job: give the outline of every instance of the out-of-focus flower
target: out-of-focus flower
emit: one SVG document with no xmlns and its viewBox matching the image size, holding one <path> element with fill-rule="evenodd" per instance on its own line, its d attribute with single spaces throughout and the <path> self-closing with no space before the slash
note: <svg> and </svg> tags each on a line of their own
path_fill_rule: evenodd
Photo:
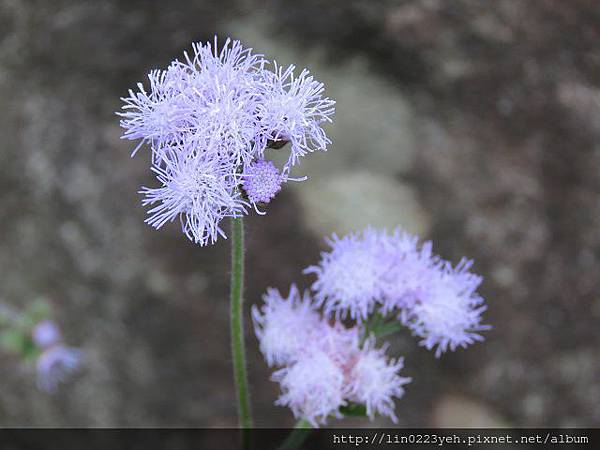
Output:
<svg viewBox="0 0 600 450">
<path fill-rule="evenodd" d="M 292 285 L 287 298 L 282 297 L 278 290 L 270 288 L 263 297 L 264 304 L 259 308 L 255 305 L 251 308 L 255 331 L 260 343 L 260 348 L 269 366 L 286 364 L 295 360 L 307 347 L 307 343 L 315 339 L 314 335 L 325 325 L 322 321 L 310 296 L 306 292 L 303 297 L 296 286 Z"/>
<path fill-rule="evenodd" d="M 239 41 L 227 40 L 219 52 L 215 38 L 214 44 L 192 44 L 193 54 L 184 53 L 184 61 L 174 60 L 166 70 L 155 70 L 150 73 L 148 90 L 141 84 L 125 98 L 120 123 L 125 130 L 123 138 L 140 141 L 133 154 L 145 143 L 151 148 L 153 169 L 161 186 L 157 188 L 142 188 L 145 205 L 160 203 L 150 210 L 147 223 L 157 228 L 179 216 L 186 236 L 199 245 L 215 243 L 219 235 L 226 237 L 219 224 L 222 219 L 248 213 L 239 192 L 243 188 L 258 213 L 257 203 L 268 203 L 280 189 L 283 182 L 288 180 L 289 168 L 303 155 L 315 149 L 325 149 L 328 140 L 321 126 L 323 122 L 331 122 L 334 101 L 323 98 L 324 87 L 304 71 L 296 78 L 291 67 L 284 71 L 276 67 L 273 73 L 264 58 L 243 47 Z M 265 161 L 267 146 L 273 148 L 283 141 L 291 141 L 290 155 L 282 173 L 269 161 Z"/>
<path fill-rule="evenodd" d="M 347 328 L 340 322 L 330 323 L 320 316 L 313 301 L 306 292 L 302 298 L 296 287 L 292 286 L 289 297 L 283 299 L 277 290 L 270 289 L 264 297 L 264 305 L 259 309 L 256 305 L 253 309 L 254 324 L 261 351 L 269 365 L 284 366 L 273 374 L 273 380 L 280 384 L 282 393 L 276 404 L 289 407 L 297 418 L 305 418 L 314 426 L 327 423 L 328 417 L 341 417 L 340 408 L 350 401 L 364 403 L 371 420 L 376 413 L 386 415 L 395 420 L 393 409 L 393 398 L 400 398 L 403 394 L 402 386 L 410 380 L 399 376 L 397 372 L 403 367 L 401 361 L 387 361 L 383 350 L 376 350 L 371 343 L 360 348 L 360 338 L 363 331 L 358 325 Z"/>
<path fill-rule="evenodd" d="M 47 392 L 51 393 L 55 392 L 59 384 L 64 382 L 79 369 L 82 361 L 83 355 L 80 350 L 60 345 L 56 345 L 46 349 L 39 357 L 36 364 L 37 374 L 37 383 L 39 388 Z"/>
<path fill-rule="evenodd" d="M 478 332 L 490 329 L 488 325 L 481 325 L 481 315 L 486 309 L 483 299 L 475 292 L 481 281 L 481 277 L 468 272 L 472 262 L 463 259 L 454 269 L 447 261 L 438 266 L 430 278 L 424 297 L 408 308 L 403 309 L 400 315 L 401 320 L 412 330 L 414 334 L 422 338 L 420 344 L 431 350 L 435 348 L 437 357 L 448 350 L 454 351 L 459 347 L 464 347 L 484 339 Z"/>
<path fill-rule="evenodd" d="M 395 314 L 421 339 L 420 343 L 429 349 L 436 349 L 436 356 L 440 356 L 443 352 L 465 346 L 484 339 L 477 333 L 490 327 L 481 324 L 481 314 L 485 311 L 484 300 L 475 292 L 483 279 L 469 271 L 473 262 L 463 259 L 455 269 L 448 262 L 433 254 L 431 242 L 427 242 L 419 248 L 417 238 L 398 229 L 392 234 L 368 228 L 360 234 L 350 234 L 340 239 L 335 235 L 328 241 L 332 251 L 323 253 L 319 265 L 308 267 L 304 272 L 316 274 L 317 278 L 312 287 L 319 304 L 324 304 L 325 313 L 337 317 L 349 316 L 360 322 L 378 307 L 384 315 Z"/>
<path fill-rule="evenodd" d="M 279 382 L 282 393 L 275 404 L 289 407 L 296 417 L 307 419 L 314 427 L 326 423 L 329 416 L 340 416 L 339 408 L 346 404 L 344 397 L 344 373 L 342 368 L 337 364 L 324 352 L 313 349 L 290 365 L 276 371 L 273 375 L 273 380 Z"/>
<path fill-rule="evenodd" d="M 32 339 L 35 344 L 42 349 L 45 349 L 54 345 L 58 343 L 62 338 L 60 330 L 57 325 L 53 321 L 49 320 L 43 320 L 35 325 L 32 331 Z"/>
<path fill-rule="evenodd" d="M 385 355 L 385 348 L 375 349 L 372 341 L 367 341 L 362 351 L 358 353 L 349 370 L 349 400 L 366 406 L 367 414 L 372 421 L 376 413 L 390 417 L 392 421 L 397 422 L 394 410 L 394 398 L 401 398 L 404 394 L 404 385 L 410 382 L 412 378 L 402 377 L 397 374 L 403 367 L 403 359 L 388 360 Z"/>
<path fill-rule="evenodd" d="M 322 322 L 326 325 L 321 328 L 318 337 L 318 348 L 325 352 L 339 365 L 346 371 L 356 356 L 360 348 L 360 343 L 363 332 L 362 327 L 357 326 L 347 327 L 342 323 L 338 321 L 331 323 L 322 317 Z"/>
<path fill-rule="evenodd" d="M 419 248 L 418 237 L 397 229 L 390 235 L 383 231 L 379 232 L 380 240 L 380 252 L 382 260 L 386 261 L 387 267 L 382 278 L 383 294 L 380 300 L 382 314 L 394 313 L 401 309 L 410 307 L 425 296 L 436 266 L 439 262 L 439 257 L 433 255 L 431 242 L 426 242 Z"/>
<path fill-rule="evenodd" d="M 361 234 L 352 234 L 339 238 L 335 234 L 327 242 L 331 248 L 331 252 L 322 252 L 319 265 L 309 267 L 303 272 L 315 274 L 317 278 L 312 287 L 315 297 L 319 304 L 323 304 L 326 315 L 334 314 L 338 317 L 344 317 L 348 315 L 353 319 L 360 321 L 364 320 L 373 310 L 377 302 L 382 299 L 384 286 L 382 280 L 390 265 L 381 250 L 380 236 L 372 228 L 368 228 Z"/>
</svg>

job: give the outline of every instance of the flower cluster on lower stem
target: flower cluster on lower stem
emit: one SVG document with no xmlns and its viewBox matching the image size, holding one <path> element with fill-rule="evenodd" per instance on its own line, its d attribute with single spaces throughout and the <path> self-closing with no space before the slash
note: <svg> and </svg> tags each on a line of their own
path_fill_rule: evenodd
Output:
<svg viewBox="0 0 600 450">
<path fill-rule="evenodd" d="M 330 417 L 341 417 L 345 407 L 354 404 L 363 405 L 366 414 L 371 420 L 377 415 L 386 416 L 396 422 L 395 401 L 403 396 L 404 386 L 411 379 L 398 375 L 403 366 L 403 359 L 391 359 L 386 356 L 387 342 L 376 348 L 376 336 L 384 336 L 404 325 L 421 339 L 420 344 L 431 350 L 439 357 L 442 353 L 483 340 L 479 332 L 490 328 L 480 322 L 486 307 L 477 290 L 483 278 L 470 272 L 472 261 L 463 259 L 455 266 L 433 254 L 430 241 L 419 246 L 417 237 L 396 229 L 393 234 L 367 227 L 363 232 L 326 240 L 332 250 L 322 253 L 319 264 L 306 268 L 305 273 L 317 275 L 310 292 L 301 293 L 293 284 L 287 298 L 274 289 L 267 290 L 262 307 L 254 306 L 252 311 L 255 330 L 263 354 L 269 366 L 280 367 L 273 375 L 273 380 L 279 383 L 282 393 L 276 403 L 290 408 L 295 416 L 309 421 L 314 426 L 325 424 Z"/>
<path fill-rule="evenodd" d="M 297 418 L 307 419 L 313 426 L 326 424 L 329 417 L 342 417 L 340 409 L 350 403 L 364 404 L 371 420 L 377 414 L 385 415 L 396 421 L 394 410 L 394 398 L 401 398 L 404 392 L 403 386 L 411 380 L 398 374 L 403 365 L 401 360 L 391 360 L 386 357 L 384 349 L 375 349 L 375 343 L 371 340 L 361 347 L 360 337 L 363 330 L 358 325 L 348 328 L 338 321 L 331 322 L 320 314 L 313 300 L 308 293 L 301 294 L 293 284 L 286 299 L 276 290 L 270 289 L 264 297 L 264 303 L 261 308 L 254 306 L 252 311 L 256 333 L 260 342 L 260 349 L 269 365 L 281 367 L 273 374 L 273 380 L 279 383 L 282 393 L 276 404 L 289 407 Z"/>
<path fill-rule="evenodd" d="M 317 276 L 312 286 L 315 297 L 327 313 L 350 318 L 363 322 L 373 311 L 380 311 L 385 315 L 394 315 L 417 336 L 421 338 L 420 344 L 429 349 L 435 349 L 438 358 L 444 352 L 469 345 L 483 339 L 478 333 L 490 327 L 481 323 L 481 315 L 486 309 L 483 298 L 476 292 L 483 279 L 470 271 L 473 262 L 464 258 L 455 266 L 432 253 L 432 243 L 427 241 L 419 247 L 417 237 L 397 229 L 393 233 L 367 228 L 362 233 L 350 234 L 341 238 L 334 236 L 326 241 L 331 248 L 330 252 L 323 252 L 319 264 L 307 268 L 304 272 Z"/>
</svg>

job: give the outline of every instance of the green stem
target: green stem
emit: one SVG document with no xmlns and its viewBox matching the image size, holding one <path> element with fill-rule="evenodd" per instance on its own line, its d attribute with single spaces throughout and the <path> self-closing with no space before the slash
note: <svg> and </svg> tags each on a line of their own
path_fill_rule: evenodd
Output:
<svg viewBox="0 0 600 450">
<path fill-rule="evenodd" d="M 306 439 L 312 430 L 312 427 L 308 421 L 303 419 L 296 423 L 294 429 L 279 448 L 278 450 L 295 450 L 299 448 L 303 443 Z"/>
<path fill-rule="evenodd" d="M 234 376 L 237 396 L 239 424 L 241 428 L 248 429 L 252 428 L 252 422 L 249 391 L 247 378 L 243 318 L 243 297 L 244 263 L 244 237 L 243 218 L 231 218 L 232 231 L 231 236 L 231 285 L 230 312 L 231 340 Z M 248 434 L 245 433 L 244 440 L 246 448 L 249 439 Z"/>
<path fill-rule="evenodd" d="M 360 348 L 362 348 L 366 341 L 370 336 L 371 334 L 375 334 L 378 327 L 382 319 L 380 314 L 376 312 L 376 313 L 371 316 L 364 324 L 364 330 L 362 336 L 360 337 L 359 344 Z"/>
</svg>

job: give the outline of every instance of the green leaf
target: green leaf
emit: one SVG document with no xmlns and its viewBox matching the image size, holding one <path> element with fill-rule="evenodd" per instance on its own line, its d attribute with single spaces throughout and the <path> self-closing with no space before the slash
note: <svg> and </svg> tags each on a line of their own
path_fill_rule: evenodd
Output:
<svg viewBox="0 0 600 450">
<path fill-rule="evenodd" d="M 358 417 L 362 417 L 366 416 L 366 406 L 362 404 L 353 403 L 349 403 L 348 405 L 340 407 L 339 412 L 346 416 Z"/>
<path fill-rule="evenodd" d="M 23 341 L 21 352 L 21 354 L 25 360 L 34 360 L 38 358 L 41 353 L 41 351 L 35 344 L 32 339 L 28 338 Z"/>
<path fill-rule="evenodd" d="M 385 337 L 395 333 L 402 329 L 402 324 L 398 321 L 393 321 L 381 325 L 377 328 L 373 330 L 373 332 L 377 338 Z"/>
</svg>

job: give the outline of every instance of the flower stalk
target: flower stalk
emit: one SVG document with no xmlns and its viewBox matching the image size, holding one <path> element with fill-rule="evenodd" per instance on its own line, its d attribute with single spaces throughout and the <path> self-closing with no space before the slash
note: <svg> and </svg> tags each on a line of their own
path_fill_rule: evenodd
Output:
<svg viewBox="0 0 600 450">
<path fill-rule="evenodd" d="M 230 309 L 230 321 L 232 354 L 234 377 L 237 399 L 239 424 L 241 428 L 248 429 L 252 427 L 250 399 L 247 376 L 243 319 L 243 292 L 244 270 L 244 230 L 242 217 L 233 217 L 231 221 L 232 232 L 231 237 L 231 286 Z"/>
<path fill-rule="evenodd" d="M 278 450 L 296 450 L 301 447 L 304 442 L 308 437 L 312 430 L 311 424 L 305 419 L 301 419 L 295 424 L 294 428 Z"/>
</svg>

